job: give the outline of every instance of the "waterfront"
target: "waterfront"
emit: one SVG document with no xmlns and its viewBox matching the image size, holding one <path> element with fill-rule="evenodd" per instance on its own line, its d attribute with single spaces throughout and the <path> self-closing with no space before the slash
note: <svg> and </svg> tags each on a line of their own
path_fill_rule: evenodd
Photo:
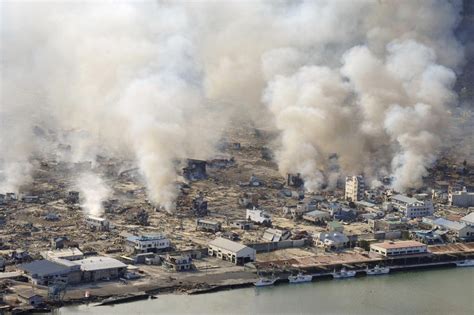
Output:
<svg viewBox="0 0 474 315">
<path fill-rule="evenodd" d="M 385 276 L 365 277 L 343 280 L 321 280 L 317 282 L 296 285 L 280 284 L 271 288 L 248 288 L 201 295 L 162 295 L 157 299 L 110 306 L 93 307 L 85 305 L 66 307 L 54 312 L 58 315 L 79 314 L 198 314 L 357 314 L 474 314 L 474 268 L 448 268 L 420 271 L 400 272 Z"/>
</svg>

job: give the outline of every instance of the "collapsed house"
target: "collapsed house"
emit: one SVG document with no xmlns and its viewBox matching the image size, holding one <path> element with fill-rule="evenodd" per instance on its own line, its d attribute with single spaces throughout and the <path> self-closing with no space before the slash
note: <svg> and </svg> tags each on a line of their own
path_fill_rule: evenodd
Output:
<svg viewBox="0 0 474 315">
<path fill-rule="evenodd" d="M 271 242 L 278 242 L 289 239 L 291 236 L 291 232 L 288 230 L 284 230 L 273 228 L 270 228 L 266 229 L 262 238 L 266 241 Z"/>
<path fill-rule="evenodd" d="M 169 255 L 168 253 L 163 261 L 163 266 L 166 268 L 176 271 L 185 271 L 190 270 L 193 268 L 192 259 L 189 255 Z"/>
<path fill-rule="evenodd" d="M 183 170 L 183 177 L 188 180 L 191 181 L 202 180 L 207 178 L 207 174 L 206 169 L 207 162 L 202 160 L 190 159 L 187 160 L 187 165 Z"/>
<path fill-rule="evenodd" d="M 208 204 L 207 200 L 204 199 L 204 196 L 202 192 L 200 192 L 198 196 L 195 197 L 192 201 L 192 210 L 196 216 L 203 216 L 207 215 L 208 211 Z"/>
<path fill-rule="evenodd" d="M 291 187 L 300 188 L 304 186 L 304 181 L 301 177 L 300 173 L 296 173 L 298 174 L 288 174 L 287 177 L 287 185 Z"/>
<path fill-rule="evenodd" d="M 93 216 L 88 216 L 84 219 L 86 224 L 91 230 L 100 231 L 107 231 L 110 229 L 110 225 L 109 221 L 104 218 L 101 218 Z"/>
<path fill-rule="evenodd" d="M 201 231 L 205 231 L 215 233 L 221 230 L 221 223 L 216 221 L 201 219 L 197 219 L 196 222 L 196 229 Z"/>
</svg>

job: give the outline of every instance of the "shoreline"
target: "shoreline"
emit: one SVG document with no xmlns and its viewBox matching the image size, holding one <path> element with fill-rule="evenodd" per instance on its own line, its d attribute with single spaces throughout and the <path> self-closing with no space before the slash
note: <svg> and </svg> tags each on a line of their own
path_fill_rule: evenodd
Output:
<svg viewBox="0 0 474 315">
<path fill-rule="evenodd" d="M 174 295 L 197 295 L 214 293 L 222 291 L 227 291 L 252 287 L 254 286 L 254 280 L 249 281 L 243 281 L 239 283 L 229 284 L 215 284 L 200 288 L 189 288 L 186 286 L 172 286 L 155 288 L 135 293 L 130 293 L 122 295 L 96 296 L 90 298 L 76 299 L 64 301 L 60 304 L 53 305 L 52 309 L 56 309 L 67 306 L 82 305 L 88 305 L 94 303 L 100 303 L 93 306 L 98 306 L 106 300 L 113 298 L 117 298 L 117 303 L 106 303 L 110 305 L 122 303 L 130 303 L 134 301 L 131 301 L 122 302 L 122 300 L 127 298 L 131 295 L 139 295 L 146 296 L 146 299 L 157 298 L 161 295 L 173 294 Z M 463 268 L 465 267 L 456 267 L 455 262 L 439 262 L 441 263 L 411 265 L 394 267 L 386 276 L 390 276 L 390 274 L 415 270 L 452 269 Z M 312 282 L 318 282 L 313 280 L 318 279 L 330 281 L 333 278 L 329 272 L 324 274 L 314 274 Z M 366 274 L 365 269 L 356 270 L 356 278 L 370 277 Z M 277 285 L 288 285 L 288 278 L 279 278 L 276 282 Z"/>
</svg>

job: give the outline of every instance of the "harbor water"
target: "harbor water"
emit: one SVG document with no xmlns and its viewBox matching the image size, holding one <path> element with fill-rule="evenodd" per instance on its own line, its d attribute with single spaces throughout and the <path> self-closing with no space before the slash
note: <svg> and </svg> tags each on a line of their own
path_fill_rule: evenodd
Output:
<svg viewBox="0 0 474 315">
<path fill-rule="evenodd" d="M 158 299 L 141 301 L 111 306 L 89 306 L 85 305 L 65 307 L 55 311 L 56 315 L 79 314 L 188 314 L 474 314 L 474 266 L 464 268 L 454 268 L 399 272 L 382 276 L 361 277 L 341 280 L 321 280 L 310 283 L 290 285 L 286 283 L 281 283 L 273 287 L 239 289 L 199 295 L 160 295 Z"/>
</svg>

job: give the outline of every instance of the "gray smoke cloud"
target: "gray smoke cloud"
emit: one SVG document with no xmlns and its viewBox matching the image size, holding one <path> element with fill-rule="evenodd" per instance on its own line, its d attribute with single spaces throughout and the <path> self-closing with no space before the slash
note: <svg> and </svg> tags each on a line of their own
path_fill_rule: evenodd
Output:
<svg viewBox="0 0 474 315">
<path fill-rule="evenodd" d="M 127 2 L 1 3 L 1 67 L 0 132 L 1 189 L 14 190 L 29 180 L 32 158 L 53 152 L 60 141 L 72 145 L 71 153 L 66 156 L 57 152 L 56 159 L 71 161 L 93 160 L 98 153 L 134 159 L 144 177 L 151 201 L 172 211 L 177 194 L 174 181 L 179 178 L 174 161 L 190 157 L 205 159 L 215 153 L 215 145 L 230 119 L 252 120 L 259 126 L 276 128 L 282 133 L 276 157 L 281 173 L 296 172 L 302 173 L 308 190 L 318 190 L 324 184 L 336 182 L 328 157 L 337 152 L 340 168 L 336 176 L 361 172 L 374 179 L 381 174 L 392 174 L 397 191 L 418 186 L 449 134 L 442 131 L 450 122 L 449 108 L 457 101 L 452 88 L 463 61 L 463 48 L 453 35 L 461 8 L 460 1 L 322 1 L 182 2 L 153 1 Z M 53 133 L 57 136 L 47 141 L 33 133 L 35 125 Z"/>
</svg>

